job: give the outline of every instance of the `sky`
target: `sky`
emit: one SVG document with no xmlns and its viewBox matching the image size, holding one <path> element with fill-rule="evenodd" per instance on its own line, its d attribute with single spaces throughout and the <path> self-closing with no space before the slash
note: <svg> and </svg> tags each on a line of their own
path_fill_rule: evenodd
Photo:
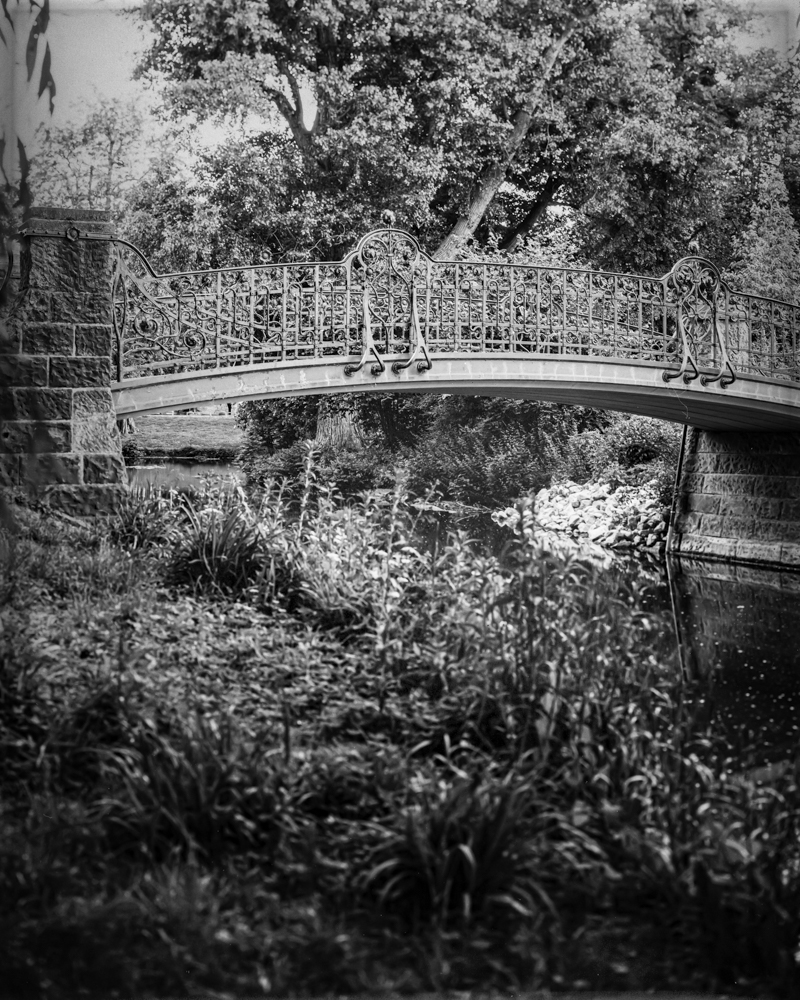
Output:
<svg viewBox="0 0 800 1000">
<path fill-rule="evenodd" d="M 35 153 L 34 135 L 37 125 L 47 120 L 56 125 L 82 118 L 81 107 L 99 95 L 135 100 L 141 110 L 156 103 L 158 96 L 131 78 L 137 61 L 147 44 L 147 30 L 135 14 L 125 13 L 126 9 L 138 6 L 137 0 L 51 0 L 51 18 L 47 34 L 52 54 L 52 71 L 57 90 L 52 118 L 48 114 L 48 94 L 38 98 L 34 87 L 26 82 L 25 47 L 32 20 L 28 0 L 10 0 L 9 8 L 14 14 L 16 31 L 13 46 L 0 47 L 0 122 L 7 141 L 3 165 L 7 172 L 12 169 L 16 134 L 22 139 L 31 155 Z M 800 0 L 755 0 L 754 6 L 769 14 L 767 39 L 777 48 L 784 50 L 798 41 L 796 22 L 800 7 Z M 33 81 L 38 80 L 41 53 Z M 7 38 L 10 34 L 5 22 L 1 22 Z"/>
</svg>

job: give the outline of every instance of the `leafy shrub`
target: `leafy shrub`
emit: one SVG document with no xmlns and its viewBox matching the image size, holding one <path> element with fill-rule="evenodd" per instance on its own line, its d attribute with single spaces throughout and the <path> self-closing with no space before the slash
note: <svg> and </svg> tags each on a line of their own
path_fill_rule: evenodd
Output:
<svg viewBox="0 0 800 1000">
<path fill-rule="evenodd" d="M 171 577 L 175 582 L 227 596 L 242 595 L 267 568 L 263 539 L 256 527 L 241 511 L 234 508 L 226 512 L 215 510 L 197 512 L 188 500 L 185 505 L 187 523 L 185 531 L 174 551 L 171 566 Z"/>
<path fill-rule="evenodd" d="M 280 837 L 278 787 L 260 752 L 247 749 L 230 719 L 209 720 L 198 715 L 193 720 L 176 725 L 171 733 L 160 733 L 148 719 L 140 718 L 130 746 L 107 751 L 101 755 L 102 779 L 106 791 L 97 806 L 104 831 L 114 849 L 163 860 L 177 852 L 184 857 L 200 856 L 209 860 L 220 860 L 226 853 L 258 848 L 274 850 Z"/>
<path fill-rule="evenodd" d="M 149 484 L 145 487 L 130 490 L 109 520 L 107 527 L 108 536 L 112 543 L 127 551 L 142 549 L 165 543 L 169 540 L 171 531 L 180 515 L 180 498 L 175 491 L 161 489 Z"/>
<path fill-rule="evenodd" d="M 502 429 L 488 439 L 484 430 L 469 427 L 450 429 L 426 441 L 411 455 L 409 463 L 409 485 L 416 494 L 423 494 L 436 483 L 445 498 L 472 505 L 498 504 L 538 490 L 550 482 L 550 470 L 547 457 L 537 453 L 532 440 L 523 434 Z"/>
<path fill-rule="evenodd" d="M 374 855 L 376 863 L 366 876 L 366 886 L 377 894 L 378 901 L 414 927 L 431 922 L 443 929 L 494 913 L 530 918 L 550 902 L 536 877 L 536 858 L 526 814 L 529 808 L 530 793 L 527 787 L 464 782 L 444 783 L 420 793 L 418 802 L 408 808 L 401 828 L 390 834 Z"/>
<path fill-rule="evenodd" d="M 658 475 L 664 477 L 671 468 L 674 477 L 680 445 L 681 428 L 677 425 L 644 416 L 625 416 L 619 415 L 605 428 L 585 431 L 571 438 L 567 444 L 559 469 L 559 476 L 581 482 L 589 480 L 609 482 L 613 485 L 624 484 L 637 484 L 653 478 L 654 464 Z"/>
<path fill-rule="evenodd" d="M 47 733 L 46 717 L 42 705 L 40 668 L 28 649 L 21 649 L 19 639 L 12 644 L 7 635 L 0 635 L 0 756 L 3 762 L 0 784 L 5 794 L 18 794 L 24 790 L 34 763 Z"/>
<path fill-rule="evenodd" d="M 141 443 L 135 435 L 125 436 L 122 442 L 121 452 L 127 466 L 131 466 L 140 464 L 144 458 L 146 453 Z"/>
</svg>

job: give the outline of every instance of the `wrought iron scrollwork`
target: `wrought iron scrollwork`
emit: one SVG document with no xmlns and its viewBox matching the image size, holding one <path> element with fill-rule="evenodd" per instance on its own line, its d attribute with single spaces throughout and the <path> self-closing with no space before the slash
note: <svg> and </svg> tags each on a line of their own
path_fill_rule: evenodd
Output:
<svg viewBox="0 0 800 1000">
<path fill-rule="evenodd" d="M 720 329 L 719 314 L 724 298 L 723 282 L 716 268 L 709 261 L 696 257 L 687 257 L 678 262 L 664 280 L 666 305 L 674 309 L 675 339 L 680 348 L 682 361 L 677 371 L 671 369 L 663 372 L 662 377 L 666 382 L 682 377 L 687 384 L 699 377 L 703 387 L 718 382 L 721 389 L 735 382 L 736 375 L 728 356 L 726 341 Z M 701 375 L 700 370 L 704 367 L 718 368 L 715 375 Z"/>
<path fill-rule="evenodd" d="M 373 338 L 371 325 L 369 297 L 369 289 L 365 288 L 363 294 L 363 331 L 364 349 L 358 364 L 345 364 L 344 369 L 345 376 L 352 376 L 362 369 L 371 356 L 375 358 L 375 362 L 370 369 L 372 375 L 376 376 L 385 371 L 386 367 L 378 351 Z"/>
<path fill-rule="evenodd" d="M 415 376 L 430 370 L 437 358 L 450 355 L 524 354 L 540 358 L 591 358 L 660 366 L 664 381 L 727 388 L 739 374 L 800 383 L 800 306 L 731 290 L 711 263 L 695 256 L 683 259 L 663 278 L 484 260 L 434 261 L 409 234 L 390 227 L 366 235 L 343 261 L 297 262 L 159 275 L 134 247 L 117 240 L 113 295 L 118 380 L 139 377 L 167 379 L 182 372 L 304 363 L 304 359 L 340 357 L 345 377 L 367 369 L 374 375 Z"/>
<path fill-rule="evenodd" d="M 413 349 L 407 361 L 395 361 L 392 365 L 392 371 L 397 375 L 403 370 L 409 369 L 416 360 L 416 370 L 420 373 L 432 369 L 432 364 L 426 344 L 420 328 L 418 313 L 417 289 L 413 286 L 411 296 L 411 312 L 409 320 L 410 333 L 412 338 Z M 422 360 L 418 360 L 421 356 Z"/>
</svg>

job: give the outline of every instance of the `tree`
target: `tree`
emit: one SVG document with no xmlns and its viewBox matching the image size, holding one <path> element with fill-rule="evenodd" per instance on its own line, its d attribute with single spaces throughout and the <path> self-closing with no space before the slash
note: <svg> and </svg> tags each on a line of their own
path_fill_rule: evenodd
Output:
<svg viewBox="0 0 800 1000">
<path fill-rule="evenodd" d="M 800 305 L 800 233 L 789 207 L 789 198 L 780 162 L 777 158 L 765 166 L 759 179 L 756 198 L 752 207 L 749 224 L 741 236 L 734 241 L 734 257 L 724 277 L 736 289 L 790 302 Z"/>
<path fill-rule="evenodd" d="M 468 236 L 486 212 L 505 175 L 505 169 L 528 134 L 535 113 L 570 44 L 581 30 L 602 37 L 608 29 L 602 18 L 592 21 L 592 14 L 611 4 L 552 0 L 548 5 L 524 0 L 467 0 L 450 8 L 425 0 L 385 5 L 360 0 L 261 5 L 239 0 L 200 4 L 174 0 L 153 0 L 144 7 L 157 36 L 146 65 L 172 79 L 171 99 L 176 110 L 208 114 L 240 113 L 243 108 L 283 119 L 293 144 L 286 158 L 293 196 L 310 195 L 309 214 L 321 203 L 330 222 L 319 219 L 325 243 L 339 252 L 369 225 L 374 225 L 382 209 L 393 209 L 404 225 L 435 240 Z"/>
<path fill-rule="evenodd" d="M 616 267 L 635 259 L 639 269 L 662 270 L 693 239 L 725 224 L 728 192 L 741 149 L 741 107 L 764 97 L 775 75 L 769 66 L 755 73 L 760 57 L 736 57 L 730 39 L 745 17 L 723 2 L 566 0 L 467 0 L 448 5 L 422 0 L 378 4 L 372 0 L 318 0 L 263 4 L 240 0 L 149 0 L 144 9 L 156 36 L 143 69 L 165 73 L 173 110 L 201 116 L 259 114 L 265 123 L 261 137 L 237 140 L 236 156 L 270 177 L 262 208 L 251 217 L 274 257 L 340 255 L 388 209 L 427 245 L 448 256 L 470 238 L 509 249 L 541 223 L 556 199 L 577 218 L 589 253 Z M 220 157 L 210 170 L 220 184 L 227 184 L 231 163 Z M 724 225 L 720 246 L 725 253 L 731 234 Z"/>
<path fill-rule="evenodd" d="M 116 213 L 121 210 L 126 193 L 145 168 L 142 135 L 143 118 L 133 102 L 123 102 L 117 99 L 99 98 L 82 119 L 71 121 L 63 126 L 41 125 L 36 134 L 38 150 L 33 160 L 31 182 L 40 200 L 44 198 L 64 207 L 77 208 L 99 208 Z"/>
</svg>

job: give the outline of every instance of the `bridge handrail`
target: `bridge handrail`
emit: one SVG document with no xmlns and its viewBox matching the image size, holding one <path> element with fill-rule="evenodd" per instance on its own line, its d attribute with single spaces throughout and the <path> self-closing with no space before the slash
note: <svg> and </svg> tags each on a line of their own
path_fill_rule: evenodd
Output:
<svg viewBox="0 0 800 1000">
<path fill-rule="evenodd" d="M 401 234 L 416 245 L 421 256 L 434 265 L 455 265 L 500 266 L 542 271 L 564 272 L 658 282 L 664 282 L 682 265 L 689 261 L 700 261 L 718 273 L 716 266 L 708 259 L 693 255 L 680 258 L 670 270 L 660 277 L 630 272 L 609 271 L 593 268 L 520 262 L 508 262 L 475 258 L 452 259 L 431 257 L 420 247 L 416 238 L 402 230 L 390 228 L 384 228 L 372 231 L 360 239 L 356 247 L 339 260 L 322 260 L 305 259 L 294 261 L 267 262 L 258 264 L 227 265 L 223 267 L 170 272 L 157 272 L 144 252 L 130 241 L 114 236 L 110 241 L 133 251 L 140 258 L 150 277 L 158 279 L 178 278 L 250 271 L 265 271 L 299 267 L 331 266 L 346 267 L 348 262 L 356 258 L 362 245 L 374 237 L 390 233 Z M 722 287 L 731 293 L 792 308 L 798 308 L 796 303 L 735 289 L 720 275 L 719 280 Z"/>
<path fill-rule="evenodd" d="M 165 379 L 184 371 L 302 361 L 310 357 L 340 358 L 345 375 L 360 371 L 371 358 L 373 375 L 385 370 L 384 358 L 393 359 L 394 372 L 425 373 L 437 357 L 460 352 L 500 353 L 514 351 L 555 358 L 579 355 L 663 364 L 665 383 L 679 378 L 724 388 L 742 375 L 800 384 L 800 305 L 731 288 L 711 262 L 696 256 L 683 257 L 662 278 L 580 267 L 480 259 L 438 260 L 429 256 L 411 234 L 389 227 L 366 234 L 342 260 L 278 262 L 159 273 L 135 243 L 110 235 L 78 233 L 74 227 L 65 233 L 23 231 L 22 235 L 111 240 L 115 244 L 112 295 L 118 381 L 150 373 Z M 413 369 L 409 358 L 423 359 Z"/>
</svg>

